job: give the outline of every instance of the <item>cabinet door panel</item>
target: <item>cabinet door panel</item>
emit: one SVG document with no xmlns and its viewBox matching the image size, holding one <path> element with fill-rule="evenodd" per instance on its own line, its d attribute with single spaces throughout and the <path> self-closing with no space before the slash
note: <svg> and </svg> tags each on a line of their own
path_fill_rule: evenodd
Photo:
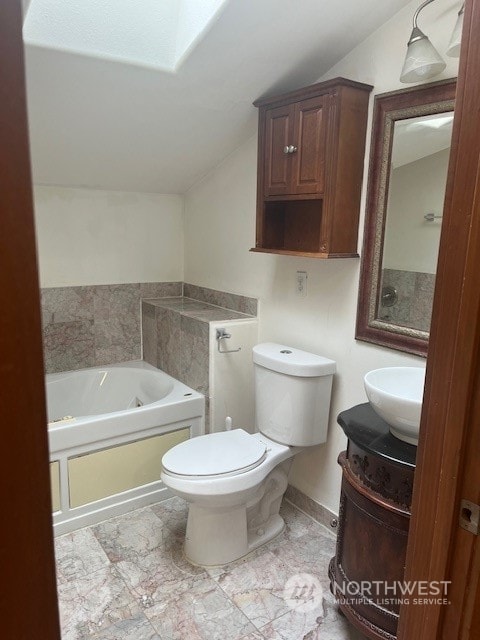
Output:
<svg viewBox="0 0 480 640">
<path fill-rule="evenodd" d="M 320 96 L 297 103 L 295 107 L 295 129 L 294 137 L 297 150 L 293 155 L 292 180 L 292 192 L 298 194 L 320 194 L 324 192 L 326 122 L 325 105 L 325 96 Z"/>
<path fill-rule="evenodd" d="M 284 152 L 285 147 L 293 144 L 293 118 L 294 110 L 292 106 L 284 106 L 267 110 L 265 120 L 265 177 L 264 192 L 265 196 L 276 195 L 282 195 L 291 193 L 291 168 L 292 160 L 291 155 Z"/>
</svg>

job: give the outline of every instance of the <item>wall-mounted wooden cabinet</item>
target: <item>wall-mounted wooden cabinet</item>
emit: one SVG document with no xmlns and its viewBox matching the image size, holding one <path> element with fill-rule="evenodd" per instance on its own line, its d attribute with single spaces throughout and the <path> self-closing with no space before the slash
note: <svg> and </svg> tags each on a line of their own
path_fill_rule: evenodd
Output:
<svg viewBox="0 0 480 640">
<path fill-rule="evenodd" d="M 259 129 L 256 244 L 254 251 L 325 258 L 357 256 L 358 221 L 363 170 L 369 94 L 372 86 L 338 78 L 283 95 L 259 100 L 253 104 L 259 108 Z"/>
</svg>

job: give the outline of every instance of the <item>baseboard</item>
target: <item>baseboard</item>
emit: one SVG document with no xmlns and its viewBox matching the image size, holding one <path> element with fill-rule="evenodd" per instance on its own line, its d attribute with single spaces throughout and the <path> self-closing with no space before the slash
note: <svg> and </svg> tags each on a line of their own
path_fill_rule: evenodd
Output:
<svg viewBox="0 0 480 640">
<path fill-rule="evenodd" d="M 301 491 L 291 485 L 288 485 L 285 495 L 285 499 L 286 499 L 300 510 L 307 514 L 313 519 L 326 527 L 334 533 L 336 532 L 338 520 L 338 515 L 334 513 L 322 505 L 318 503 Z"/>
</svg>

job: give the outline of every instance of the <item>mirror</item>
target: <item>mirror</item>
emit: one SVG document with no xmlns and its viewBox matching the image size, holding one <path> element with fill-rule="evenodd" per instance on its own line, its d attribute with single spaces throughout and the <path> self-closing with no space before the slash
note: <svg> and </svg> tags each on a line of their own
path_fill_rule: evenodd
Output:
<svg viewBox="0 0 480 640">
<path fill-rule="evenodd" d="M 449 80 L 380 95 L 375 98 L 364 241 L 357 318 L 356 338 L 418 355 L 425 356 L 427 352 L 434 288 L 452 131 L 456 80 Z"/>
</svg>

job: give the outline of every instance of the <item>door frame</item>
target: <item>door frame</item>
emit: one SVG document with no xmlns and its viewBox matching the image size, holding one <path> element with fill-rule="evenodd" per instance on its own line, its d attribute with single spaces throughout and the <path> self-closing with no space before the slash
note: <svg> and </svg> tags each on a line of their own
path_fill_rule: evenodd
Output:
<svg viewBox="0 0 480 640">
<path fill-rule="evenodd" d="M 0 280 L 4 302 L 0 319 L 0 388 L 4 397 L 3 444 L 6 452 L 3 463 L 4 510 L 9 516 L 9 526 L 1 528 L 0 555 L 3 582 L 2 603 L 6 608 L 2 623 L 3 636 L 26 640 L 36 636 L 46 640 L 60 640 L 55 580 L 44 387 L 39 295 L 28 142 L 23 56 L 21 0 L 2 0 L 0 7 L 0 187 Z M 407 555 L 406 579 L 447 579 L 452 573 L 452 558 L 459 552 L 457 514 L 462 467 L 470 438 L 478 427 L 478 408 L 477 358 L 480 339 L 480 281 L 477 275 L 480 258 L 480 200 L 478 185 L 480 170 L 480 128 L 477 123 L 480 98 L 480 0 L 466 0 L 455 122 L 431 333 L 410 534 Z M 406 606 L 401 609 L 398 640 L 441 638 L 449 619 L 448 606 Z M 467 594 L 468 576 L 454 585 L 455 596 Z"/>
<path fill-rule="evenodd" d="M 60 640 L 55 573 L 45 400 L 41 325 L 27 121 L 22 34 L 22 9 L 20 0 L 1 0 L 0 5 L 0 287 L 2 294 L 0 321 L 0 383 L 2 447 L 1 474 L 3 521 L 0 533 L 0 561 L 2 585 L 0 603 L 2 613 L 1 634 L 3 638 Z"/>
<path fill-rule="evenodd" d="M 480 279 L 478 273 L 480 258 L 480 131 L 479 123 L 480 91 L 480 0 L 466 0 L 465 12 L 451 151 L 434 299 L 421 423 L 406 564 L 405 580 L 450 581 L 455 574 L 457 579 L 448 587 L 448 598 L 452 604 L 402 605 L 400 613 L 398 639 L 403 640 L 418 638 L 425 640 L 469 638 L 460 634 L 461 624 L 467 629 L 470 623 L 463 616 L 470 615 L 464 606 L 469 588 L 469 575 L 454 572 L 462 546 L 468 539 L 471 545 L 474 534 L 466 533 L 458 539 L 460 502 L 466 458 L 469 453 L 469 439 L 477 437 L 480 423 L 478 376 L 480 372 L 478 359 L 480 339 Z M 458 624 L 451 626 L 452 619 L 458 619 Z M 479 500 L 478 487 L 474 499 Z"/>
</svg>

